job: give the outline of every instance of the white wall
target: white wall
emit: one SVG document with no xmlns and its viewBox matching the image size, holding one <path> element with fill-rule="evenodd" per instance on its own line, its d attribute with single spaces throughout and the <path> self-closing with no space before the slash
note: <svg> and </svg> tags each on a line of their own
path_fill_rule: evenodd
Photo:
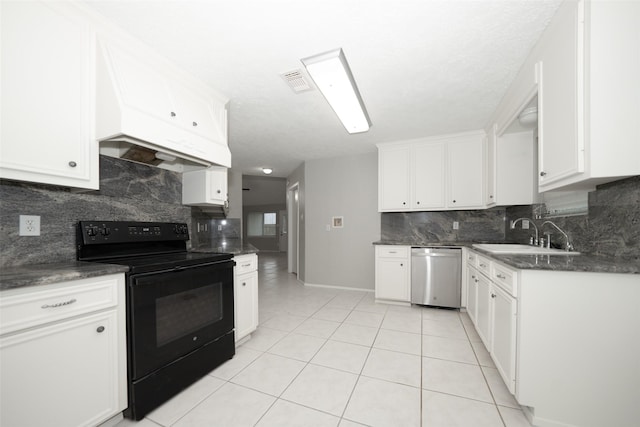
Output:
<svg viewBox="0 0 640 427">
<path fill-rule="evenodd" d="M 243 175 L 242 179 L 242 187 L 249 190 L 243 192 L 243 205 L 248 206 L 286 204 L 286 179 L 277 177 Z"/>
<path fill-rule="evenodd" d="M 362 155 L 307 161 L 305 165 L 305 205 L 306 219 L 305 228 L 305 269 L 304 282 L 310 284 L 328 285 L 353 288 L 374 289 L 374 251 L 372 243 L 380 239 L 380 214 L 377 210 L 377 152 Z M 334 228 L 326 229 L 334 216 L 344 216 L 344 228 Z"/>
</svg>

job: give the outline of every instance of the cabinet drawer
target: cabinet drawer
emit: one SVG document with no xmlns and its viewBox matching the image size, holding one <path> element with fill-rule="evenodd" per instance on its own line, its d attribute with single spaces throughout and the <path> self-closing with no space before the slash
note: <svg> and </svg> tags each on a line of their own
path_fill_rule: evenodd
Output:
<svg viewBox="0 0 640 427">
<path fill-rule="evenodd" d="M 479 255 L 476 255 L 477 259 L 477 267 L 480 272 L 484 273 L 487 277 L 492 277 L 490 276 L 491 266 L 491 262 L 489 259 Z"/>
<path fill-rule="evenodd" d="M 124 274 L 66 282 L 54 285 L 26 288 L 21 289 L 16 292 L 6 291 L 0 294 L 0 335 L 43 324 L 64 319 L 118 305 L 118 292 L 124 292 Z"/>
<path fill-rule="evenodd" d="M 504 290 L 512 296 L 514 297 L 516 296 L 517 282 L 517 272 L 513 271 L 494 262 L 492 265 L 492 272 L 491 277 L 493 282 Z"/>
<path fill-rule="evenodd" d="M 258 270 L 257 269 L 257 254 L 245 254 L 247 255 L 242 255 L 234 257 L 234 261 L 236 262 L 235 270 L 235 274 L 238 275 Z"/>
<path fill-rule="evenodd" d="M 393 258 L 408 258 L 410 255 L 410 247 L 404 246 L 376 246 L 376 257 Z"/>
<path fill-rule="evenodd" d="M 467 250 L 466 253 L 466 261 L 467 265 L 471 265 L 475 267 L 477 266 L 477 259 L 478 257 L 476 253 L 471 251 L 472 250 Z"/>
</svg>

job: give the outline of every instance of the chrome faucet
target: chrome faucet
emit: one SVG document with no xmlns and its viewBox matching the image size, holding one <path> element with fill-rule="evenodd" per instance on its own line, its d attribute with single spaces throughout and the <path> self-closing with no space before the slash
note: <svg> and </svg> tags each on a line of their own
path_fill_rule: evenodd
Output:
<svg viewBox="0 0 640 427">
<path fill-rule="evenodd" d="M 533 245 L 538 245 L 539 240 L 539 236 L 538 229 L 536 225 L 532 219 L 524 217 L 523 217 L 512 221 L 510 225 L 510 229 L 515 229 L 515 226 L 517 222 L 524 220 L 528 220 L 530 224 L 534 226 L 535 232 L 535 237 L 533 241 Z"/>
<path fill-rule="evenodd" d="M 545 224 L 549 224 L 556 228 L 564 237 L 566 241 L 565 246 L 565 251 L 569 251 L 573 250 L 573 245 L 570 240 L 567 234 L 554 223 L 551 221 L 546 221 L 542 222 L 541 229 Z"/>
</svg>

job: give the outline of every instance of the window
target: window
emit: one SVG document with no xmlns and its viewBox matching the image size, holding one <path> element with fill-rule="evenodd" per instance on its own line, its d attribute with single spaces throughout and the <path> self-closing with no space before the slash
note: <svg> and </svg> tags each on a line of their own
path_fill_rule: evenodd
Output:
<svg viewBox="0 0 640 427">
<path fill-rule="evenodd" d="M 275 236 L 276 232 L 277 214 L 269 212 L 268 213 L 256 212 L 252 212 L 248 214 L 248 222 L 247 235 L 252 237 L 259 236 Z"/>
</svg>

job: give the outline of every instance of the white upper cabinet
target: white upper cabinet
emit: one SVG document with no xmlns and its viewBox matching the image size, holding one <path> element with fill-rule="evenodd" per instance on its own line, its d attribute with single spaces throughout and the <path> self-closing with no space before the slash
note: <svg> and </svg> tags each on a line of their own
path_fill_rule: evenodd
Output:
<svg viewBox="0 0 640 427">
<path fill-rule="evenodd" d="M 640 47 L 640 2 L 628 1 L 590 1 L 581 0 L 563 2 L 507 92 L 488 125 L 497 124 L 499 129 L 506 129 L 509 122 L 538 94 L 538 131 L 537 162 L 535 176 L 539 191 L 592 189 L 599 184 L 640 174 L 640 127 L 638 123 L 640 107 Z"/>
<path fill-rule="evenodd" d="M 228 172 L 227 168 L 221 167 L 211 167 L 206 169 L 186 172 L 182 173 L 182 203 L 185 205 L 200 206 L 204 207 L 213 205 L 228 207 Z"/>
<path fill-rule="evenodd" d="M 178 69 L 143 46 L 133 46 L 117 37 L 100 37 L 98 46 L 97 87 L 98 108 L 97 125 L 97 138 L 102 141 L 123 142 L 138 145 L 205 166 L 213 164 L 230 167 L 231 157 L 227 142 L 227 100 L 216 93 L 208 86 Z"/>
<path fill-rule="evenodd" d="M 459 134 L 382 144 L 378 144 L 379 172 L 378 176 L 379 194 L 379 211 L 417 211 L 483 208 L 484 170 L 484 132 L 470 132 Z"/>
<path fill-rule="evenodd" d="M 94 132 L 95 100 L 94 85 L 95 33 L 75 8 L 60 2 L 43 3 L 35 2 L 0 2 L 1 60 L 2 70 L 0 87 L 1 99 L 0 140 L 0 177 L 10 179 L 89 189 L 98 189 L 98 148 Z"/>
</svg>

